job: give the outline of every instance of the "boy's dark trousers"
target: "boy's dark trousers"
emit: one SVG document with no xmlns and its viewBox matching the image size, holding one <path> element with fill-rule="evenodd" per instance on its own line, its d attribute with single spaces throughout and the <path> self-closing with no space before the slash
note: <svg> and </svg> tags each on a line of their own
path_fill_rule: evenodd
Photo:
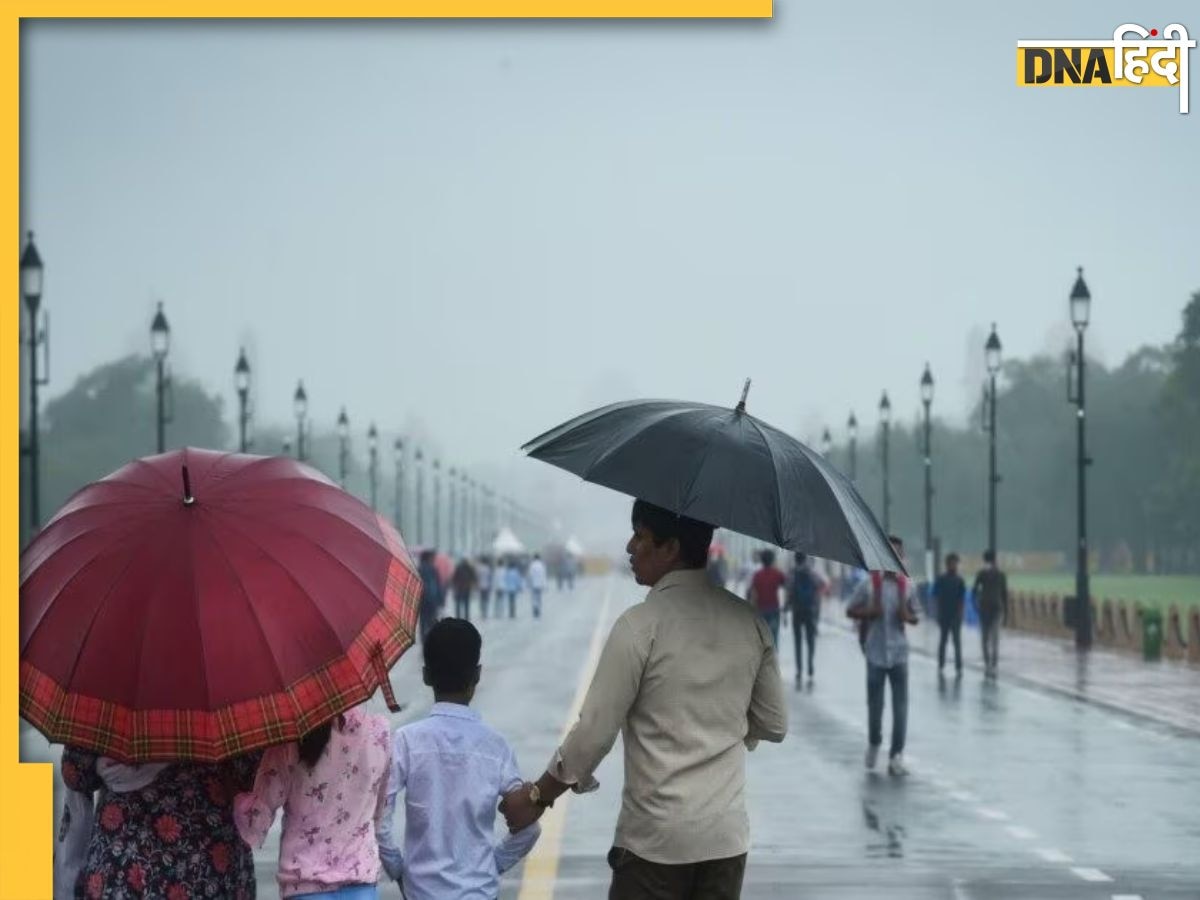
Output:
<svg viewBox="0 0 1200 900">
<path fill-rule="evenodd" d="M 813 673 L 817 629 L 817 617 L 811 613 L 804 614 L 793 611 L 792 625 L 794 636 L 797 676 L 804 670 L 802 663 L 804 658 L 803 643 L 807 643 L 808 658 L 807 671 L 810 677 Z"/>
</svg>

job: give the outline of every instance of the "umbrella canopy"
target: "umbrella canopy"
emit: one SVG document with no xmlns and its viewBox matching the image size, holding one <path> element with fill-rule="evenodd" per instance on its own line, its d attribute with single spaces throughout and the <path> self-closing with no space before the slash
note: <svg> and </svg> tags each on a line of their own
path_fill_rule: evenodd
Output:
<svg viewBox="0 0 1200 900">
<path fill-rule="evenodd" d="M 525 547 L 509 527 L 502 527 L 493 542 L 492 547 L 494 553 L 503 555 L 506 554 L 518 554 L 525 551 Z"/>
<path fill-rule="evenodd" d="M 780 546 L 870 569 L 898 571 L 904 570 L 872 513 L 850 482 L 821 456 L 792 437 L 745 412 L 744 401 L 734 409 L 698 403 L 652 400 L 617 403 L 583 414 L 530 441 L 523 448 L 529 455 L 600 484 L 712 525 L 725 527 Z"/>
<path fill-rule="evenodd" d="M 391 702 L 386 671 L 412 643 L 421 584 L 403 541 L 388 522 L 314 470 L 290 459 L 186 449 L 138 460 L 76 493 L 22 553 L 20 564 L 20 714 L 53 742 L 71 743 L 127 762 L 182 759 L 217 761 L 264 746 L 292 740 L 368 697 L 382 684 Z"/>
<path fill-rule="evenodd" d="M 564 547 L 566 553 L 572 556 L 579 557 L 584 554 L 584 549 L 575 536 L 570 536 L 567 540 Z"/>
</svg>

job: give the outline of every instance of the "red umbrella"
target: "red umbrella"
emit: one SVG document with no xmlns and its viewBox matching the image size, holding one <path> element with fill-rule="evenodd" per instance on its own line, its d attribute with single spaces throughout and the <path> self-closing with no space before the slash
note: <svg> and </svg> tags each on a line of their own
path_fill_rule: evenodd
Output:
<svg viewBox="0 0 1200 900">
<path fill-rule="evenodd" d="M 383 688 L 392 705 L 386 671 L 413 642 L 421 582 L 401 538 L 385 520 L 314 470 L 290 459 L 186 449 L 138 460 L 76 493 L 22 553 L 20 565 L 20 714 L 53 741 L 76 745 L 128 762 L 180 759 L 215 761 L 296 738 Z"/>
</svg>

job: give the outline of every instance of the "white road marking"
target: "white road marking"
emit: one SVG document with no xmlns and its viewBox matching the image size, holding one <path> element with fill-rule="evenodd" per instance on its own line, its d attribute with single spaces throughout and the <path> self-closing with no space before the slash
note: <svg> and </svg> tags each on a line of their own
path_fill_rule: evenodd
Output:
<svg viewBox="0 0 1200 900">
<path fill-rule="evenodd" d="M 1036 853 L 1048 862 L 1055 863 L 1068 863 L 1073 862 L 1072 858 L 1059 850 L 1050 848 L 1037 848 Z"/>
<path fill-rule="evenodd" d="M 994 821 L 1004 821 L 1010 818 L 1008 814 L 1002 811 L 984 807 L 979 807 L 975 810 L 980 816 Z"/>
<path fill-rule="evenodd" d="M 1112 900 L 1143 900 L 1142 895 L 1138 894 L 1112 894 Z"/>
<path fill-rule="evenodd" d="M 1095 868 L 1085 867 L 1071 867 L 1071 871 L 1078 877 L 1086 881 L 1093 882 L 1110 882 L 1114 880 L 1103 872 Z"/>
<path fill-rule="evenodd" d="M 978 796 L 968 791 L 962 790 L 955 790 L 950 792 L 950 796 L 959 801 L 965 803 L 977 803 L 980 799 Z"/>
<path fill-rule="evenodd" d="M 1022 840 L 1031 840 L 1037 837 L 1036 833 L 1030 829 L 1016 825 L 1010 825 L 1005 828 L 1012 837 Z"/>
</svg>

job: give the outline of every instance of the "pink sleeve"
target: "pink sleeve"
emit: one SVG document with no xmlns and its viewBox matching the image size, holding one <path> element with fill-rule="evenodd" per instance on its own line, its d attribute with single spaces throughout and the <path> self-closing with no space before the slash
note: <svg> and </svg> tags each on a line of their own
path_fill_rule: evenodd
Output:
<svg viewBox="0 0 1200 900">
<path fill-rule="evenodd" d="M 238 794 L 235 798 L 233 810 L 235 824 L 243 840 L 252 847 L 261 848 L 273 822 L 277 811 L 287 799 L 292 772 L 298 760 L 296 744 L 288 744 L 271 748 L 265 752 L 259 765 L 253 787 L 250 792 Z"/>
</svg>

